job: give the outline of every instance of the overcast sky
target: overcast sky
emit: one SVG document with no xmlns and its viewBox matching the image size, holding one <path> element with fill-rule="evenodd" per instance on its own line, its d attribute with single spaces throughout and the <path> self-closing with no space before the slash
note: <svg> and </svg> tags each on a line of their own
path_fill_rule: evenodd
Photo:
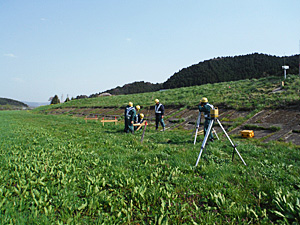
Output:
<svg viewBox="0 0 300 225">
<path fill-rule="evenodd" d="M 71 0 L 46 0 L 42 1 L 32 0 L 0 0 L 0 97 L 10 98 L 21 101 L 46 102 L 53 95 L 75 97 L 79 95 L 88 95 L 100 92 L 135 81 L 148 81 L 154 83 L 163 82 L 181 69 L 214 57 L 244 55 L 256 52 L 279 56 L 299 54 L 300 26 L 300 0 L 205 0 Z"/>
</svg>

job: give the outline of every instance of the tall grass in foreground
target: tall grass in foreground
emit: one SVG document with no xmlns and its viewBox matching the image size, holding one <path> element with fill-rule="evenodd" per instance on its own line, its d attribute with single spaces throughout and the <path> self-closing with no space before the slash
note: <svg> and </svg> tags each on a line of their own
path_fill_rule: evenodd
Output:
<svg viewBox="0 0 300 225">
<path fill-rule="evenodd" d="M 140 133 L 129 135 L 122 132 L 123 124 L 102 126 L 99 122 L 91 122 L 85 123 L 84 120 L 65 116 L 37 115 L 25 111 L 21 112 L 0 112 L 0 224 L 7 224 L 135 224 L 205 224 L 240 224 L 299 223 L 300 219 L 299 147 L 274 143 L 262 144 L 234 139 L 248 167 L 244 166 L 238 158 L 231 162 L 232 147 L 226 138 L 208 145 L 198 167 L 194 167 L 200 148 L 200 143 L 194 146 L 189 133 L 185 131 L 177 131 L 155 132 L 153 128 L 147 128 L 144 143 L 140 144 Z"/>
</svg>

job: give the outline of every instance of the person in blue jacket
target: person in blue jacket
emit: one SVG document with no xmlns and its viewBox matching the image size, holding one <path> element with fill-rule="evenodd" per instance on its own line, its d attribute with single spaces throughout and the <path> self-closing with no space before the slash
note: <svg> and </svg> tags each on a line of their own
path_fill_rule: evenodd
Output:
<svg viewBox="0 0 300 225">
<path fill-rule="evenodd" d="M 127 133 L 131 132 L 133 135 L 134 131 L 134 126 L 133 128 L 134 120 L 136 115 L 136 111 L 134 107 L 133 108 L 133 103 L 131 102 L 130 101 L 128 105 L 125 109 L 124 115 L 125 117 L 125 127 L 124 131 Z"/>
<path fill-rule="evenodd" d="M 205 118 L 204 127 L 204 136 L 205 136 L 208 129 L 210 123 L 212 119 L 210 114 L 210 110 L 215 108 L 214 107 L 214 106 L 208 103 L 208 99 L 205 97 L 203 97 L 200 101 L 200 103 L 198 107 L 200 113 L 203 112 Z M 214 140 L 213 136 L 211 131 L 210 130 L 209 139 L 212 143 Z"/>
</svg>

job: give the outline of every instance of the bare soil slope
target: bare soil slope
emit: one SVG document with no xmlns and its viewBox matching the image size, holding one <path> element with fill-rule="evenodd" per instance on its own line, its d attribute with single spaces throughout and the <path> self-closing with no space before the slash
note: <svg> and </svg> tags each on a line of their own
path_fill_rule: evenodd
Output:
<svg viewBox="0 0 300 225">
<path fill-rule="evenodd" d="M 219 112 L 220 114 L 219 119 L 226 130 L 227 130 L 231 127 L 235 127 L 234 129 L 230 129 L 229 135 L 240 135 L 241 130 L 249 129 L 253 130 L 255 135 L 254 138 L 259 139 L 265 142 L 274 140 L 294 143 L 292 144 L 300 145 L 300 106 L 293 106 L 285 109 L 275 110 L 263 110 L 250 117 L 250 115 L 254 113 L 250 111 L 239 111 L 219 108 Z M 180 108 L 176 107 L 166 107 L 165 114 L 165 121 L 167 129 L 174 129 L 178 128 L 190 130 L 192 132 L 194 129 L 199 112 L 197 108 L 188 109 L 184 107 Z M 79 117 L 95 117 L 109 119 L 117 117 L 121 121 L 124 114 L 124 108 L 101 108 L 95 107 L 93 108 L 71 108 L 57 109 L 50 112 L 52 114 L 70 114 Z M 146 119 L 150 125 L 154 125 L 155 118 L 154 117 L 154 107 L 142 109 L 140 112 L 145 114 Z M 216 124 L 215 129 L 218 133 L 222 132 L 220 127 Z M 249 119 L 237 126 L 235 125 L 239 122 L 249 117 Z M 203 125 L 204 118 L 201 119 Z"/>
</svg>

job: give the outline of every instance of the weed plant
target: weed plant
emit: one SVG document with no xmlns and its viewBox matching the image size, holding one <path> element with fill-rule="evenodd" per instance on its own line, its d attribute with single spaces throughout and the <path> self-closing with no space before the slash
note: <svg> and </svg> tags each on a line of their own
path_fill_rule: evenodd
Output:
<svg viewBox="0 0 300 225">
<path fill-rule="evenodd" d="M 189 132 L 181 130 L 158 132 L 151 126 L 147 128 L 143 144 L 140 143 L 141 131 L 133 135 L 123 133 L 123 124 L 107 124 L 103 127 L 101 123 L 92 120 L 87 123 L 82 119 L 65 116 L 42 115 L 24 111 L 7 112 L 3 110 L 0 114 L 0 224 L 7 224 L 271 224 L 299 223 L 300 219 L 299 150 L 296 146 L 272 142 L 267 144 L 238 139 L 234 139 L 242 156 L 248 165 L 244 166 L 238 157 L 231 161 L 233 148 L 226 138 L 208 144 L 198 166 L 194 168 L 200 149 L 200 139 L 195 146 Z"/>
</svg>

